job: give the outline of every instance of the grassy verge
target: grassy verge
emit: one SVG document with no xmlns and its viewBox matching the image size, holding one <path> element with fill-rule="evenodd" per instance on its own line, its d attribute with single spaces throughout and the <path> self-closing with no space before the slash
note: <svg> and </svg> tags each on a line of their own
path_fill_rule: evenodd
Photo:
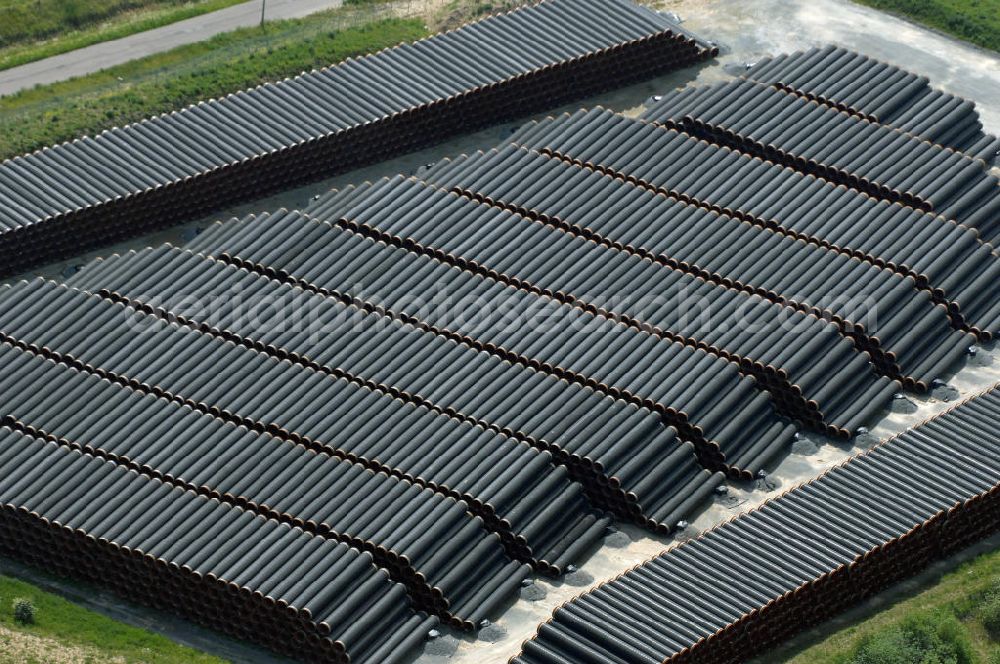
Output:
<svg viewBox="0 0 1000 664">
<path fill-rule="evenodd" d="M 6 0 L 14 4 L 0 10 L 0 66 L 0 70 L 6 69 L 106 41 L 114 40 L 237 4 L 246 0 L 142 0 L 135 2 L 92 2 L 87 4 L 70 0 Z"/>
<path fill-rule="evenodd" d="M 524 4 L 522 0 L 450 0 L 440 7 L 434 16 L 434 24 L 436 31 L 442 31 L 454 29 L 489 14 L 494 14 L 508 11 Z"/>
<path fill-rule="evenodd" d="M 900 15 L 990 50 L 1000 51 L 1000 0 L 856 0 L 866 5 Z"/>
<path fill-rule="evenodd" d="M 112 662 L 154 664 L 221 664 L 223 660 L 177 644 L 160 635 L 115 621 L 20 580 L 0 575 L 0 663 L 63 662 Z M 13 619 L 12 604 L 15 598 L 29 598 L 36 610 L 34 624 L 22 625 Z"/>
<path fill-rule="evenodd" d="M 0 160 L 9 157 L 183 107 L 200 100 L 217 97 L 265 82 L 292 76 L 308 70 L 426 36 L 428 31 L 421 20 L 388 19 L 338 30 L 338 25 L 350 25 L 358 18 L 348 9 L 318 13 L 305 18 L 268 23 L 264 28 L 249 28 L 222 34 L 204 42 L 188 45 L 89 75 L 23 91 L 0 99 Z"/>
<path fill-rule="evenodd" d="M 933 586 L 910 598 L 900 601 L 861 623 L 841 630 L 812 645 L 806 647 L 785 661 L 789 664 L 903 664 L 910 661 L 916 664 L 1000 664 L 1000 550 L 976 558 L 944 576 Z"/>
</svg>

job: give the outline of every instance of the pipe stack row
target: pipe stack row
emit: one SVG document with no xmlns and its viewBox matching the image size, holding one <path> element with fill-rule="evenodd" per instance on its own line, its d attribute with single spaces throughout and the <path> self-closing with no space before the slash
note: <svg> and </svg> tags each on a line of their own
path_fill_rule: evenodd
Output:
<svg viewBox="0 0 1000 664">
<path fill-rule="evenodd" d="M 804 97 L 877 123 L 898 128 L 908 133 L 992 164 L 1000 157 L 1000 139 L 985 133 L 979 115 L 973 102 L 931 87 L 928 80 L 895 66 L 837 46 L 829 45 L 763 59 L 753 64 L 744 78 L 777 86 Z"/>
<path fill-rule="evenodd" d="M 201 255 L 167 246 L 95 261 L 68 280 L 67 284 L 278 357 L 391 394 L 399 399 L 518 438 L 549 452 L 556 463 L 566 466 L 572 478 L 584 486 L 591 504 L 660 532 L 668 532 L 721 483 L 722 477 L 700 467 L 691 443 L 684 442 L 650 410 L 594 392 L 526 366 L 508 363 L 492 354 L 404 324 L 392 318 L 313 293 Z"/>
<path fill-rule="evenodd" d="M 537 4 L 493 16 L 446 33 L 235 94 L 0 163 L 0 263 L 7 274 L 199 216 L 223 206 L 315 180 L 436 143 L 445 138 L 712 58 L 718 50 L 690 35 L 659 13 L 623 0 L 543 0 Z"/>
<path fill-rule="evenodd" d="M 510 597 L 530 570 L 506 557 L 497 535 L 486 532 L 480 519 L 469 514 L 464 504 L 414 484 L 323 454 L 192 411 L 174 402 L 137 392 L 4 344 L 0 348 L 0 360 L 9 372 L 0 385 L 6 426 L 118 463 L 170 484 L 201 493 L 371 553 L 376 564 L 407 588 L 416 607 L 436 615 L 461 628 L 471 629 Z"/>
<path fill-rule="evenodd" d="M 767 395 L 726 360 L 565 303 L 443 262 L 437 258 L 373 239 L 349 228 L 314 220 L 298 212 L 281 212 L 215 225 L 189 244 L 191 249 L 278 279 L 284 279 L 321 294 L 348 299 L 363 307 L 388 313 L 399 320 L 485 351 L 514 364 L 522 364 L 656 412 L 685 439 L 695 443 L 704 462 L 710 469 L 724 468 L 736 476 L 749 477 L 790 443 L 795 426 L 777 416 Z"/>
<path fill-rule="evenodd" d="M 620 179 L 510 144 L 492 151 L 440 162 L 421 177 L 425 180 L 487 204 L 505 208 L 595 242 L 693 275 L 728 288 L 739 289 L 835 322 L 857 347 L 871 356 L 878 372 L 906 383 L 928 382 L 940 368 L 953 363 L 974 340 L 951 330 L 947 309 L 934 304 L 932 295 L 900 274 L 697 206 L 663 196 Z"/>
<path fill-rule="evenodd" d="M 554 465 L 549 454 L 506 436 L 399 401 L 386 394 L 297 365 L 65 286 L 37 279 L 0 290 L 0 333 L 9 343 L 148 394 L 173 400 L 197 411 L 418 484 L 463 501 L 491 532 L 497 533 L 511 557 L 531 564 L 555 574 L 601 538 L 609 519 L 589 506 L 581 487 L 569 480 L 565 469 Z"/>
<path fill-rule="evenodd" d="M 983 161 L 933 144 L 915 136 L 816 103 L 773 86 L 742 79 L 733 82 L 676 91 L 662 97 L 642 114 L 643 119 L 686 132 L 839 184 L 880 199 L 936 213 L 979 231 L 985 240 L 995 245 L 1000 236 L 1000 186 L 996 177 L 989 174 Z"/>
<path fill-rule="evenodd" d="M 777 408 L 813 427 L 831 431 L 845 437 L 885 405 L 898 388 L 891 379 L 877 377 L 869 368 L 869 356 L 860 352 L 828 322 L 758 296 L 725 287 L 500 208 L 493 207 L 399 176 L 356 188 L 351 198 L 332 209 L 321 200 L 303 212 L 372 235 L 376 239 L 429 254 L 444 262 L 544 296 L 550 297 L 669 340 L 703 349 L 733 362 L 773 393 Z M 731 466 L 740 467 L 741 461 L 729 455 Z M 830 418 L 830 411 L 843 413 L 843 419 Z M 942 315 L 939 322 L 948 333 L 947 318 Z"/>
<path fill-rule="evenodd" d="M 527 124 L 509 139 L 513 143 L 636 185 L 674 200 L 732 217 L 911 277 L 919 288 L 930 292 L 935 301 L 948 307 L 949 315 L 957 326 L 987 341 L 1000 330 L 1000 293 L 989 286 L 1000 277 L 1000 263 L 993 246 L 979 239 L 975 230 L 912 208 L 875 199 L 862 193 L 661 126 L 596 109 Z M 919 375 L 914 385 L 919 389 L 935 376 L 932 371 L 926 379 Z"/>
<path fill-rule="evenodd" d="M 757 508 L 674 548 L 560 607 L 511 662 L 518 664 L 544 664 L 583 660 L 594 664 L 685 663 L 737 663 L 768 651 L 790 636 L 827 619 L 926 567 L 929 562 L 948 556 L 1000 529 L 1000 460 L 995 452 L 1000 435 L 1000 389 L 999 385 L 849 461 Z"/>
<path fill-rule="evenodd" d="M 27 563 L 94 584 L 141 603 L 169 610 L 225 633 L 307 662 L 405 662 L 437 621 L 411 609 L 404 588 L 374 566 L 370 555 L 213 499 L 164 483 L 110 462 L 2 427 L 0 440 L 0 551 Z"/>
</svg>

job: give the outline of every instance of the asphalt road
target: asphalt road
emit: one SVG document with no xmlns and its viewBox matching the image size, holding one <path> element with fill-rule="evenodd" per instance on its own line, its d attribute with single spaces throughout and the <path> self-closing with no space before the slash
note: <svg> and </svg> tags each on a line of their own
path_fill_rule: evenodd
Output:
<svg viewBox="0 0 1000 664">
<path fill-rule="evenodd" d="M 262 0 L 251 0 L 244 3 L 116 40 L 104 42 L 6 70 L 0 72 L 0 97 L 40 84 L 51 83 L 94 72 L 135 59 L 171 49 L 175 47 L 208 39 L 217 34 L 260 24 Z M 318 11 L 340 6 L 343 0 L 266 0 L 266 18 L 270 20 L 302 17 Z"/>
</svg>

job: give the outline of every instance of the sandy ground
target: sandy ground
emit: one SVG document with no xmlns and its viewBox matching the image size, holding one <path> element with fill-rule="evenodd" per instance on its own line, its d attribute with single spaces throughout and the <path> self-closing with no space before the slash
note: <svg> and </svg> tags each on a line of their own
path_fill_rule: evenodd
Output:
<svg viewBox="0 0 1000 664">
<path fill-rule="evenodd" d="M 0 664 L 75 664 L 88 663 L 125 664 L 125 659 L 118 657 L 109 659 L 95 649 L 69 645 L 53 639 L 0 627 Z"/>
<path fill-rule="evenodd" d="M 717 61 L 565 106 L 549 113 L 599 105 L 633 115 L 650 96 L 691 82 L 706 83 L 728 79 L 762 56 L 828 43 L 836 43 L 900 65 L 930 78 L 932 84 L 976 101 L 988 132 L 1000 133 L 1000 58 L 898 19 L 840 0 L 661 0 L 658 5 L 681 16 L 685 27 L 720 44 L 723 53 Z M 490 625 L 477 636 L 449 633 L 428 644 L 418 661 L 425 664 L 493 664 L 508 661 L 557 606 L 602 581 L 608 580 L 670 547 L 676 540 L 652 537 L 637 528 L 622 526 L 580 566 L 580 571 L 558 582 L 538 579 Z M 852 456 L 877 441 L 923 421 L 953 404 L 1000 381 L 1000 350 L 979 348 L 977 355 L 948 380 L 949 390 L 896 402 L 898 409 L 915 411 L 887 413 L 872 429 L 872 435 L 850 446 L 810 434 L 802 436 L 794 452 L 775 464 L 766 483 L 733 485 L 691 521 L 691 525 L 681 536 L 689 536 L 732 517 Z M 411 174 L 442 157 L 494 147 L 518 122 L 467 135 L 432 148 L 232 208 L 170 230 L 32 272 L 55 278 L 91 257 L 167 241 L 180 244 L 213 220 L 282 207 L 303 207 L 312 196 L 335 187 L 402 173 Z"/>
</svg>

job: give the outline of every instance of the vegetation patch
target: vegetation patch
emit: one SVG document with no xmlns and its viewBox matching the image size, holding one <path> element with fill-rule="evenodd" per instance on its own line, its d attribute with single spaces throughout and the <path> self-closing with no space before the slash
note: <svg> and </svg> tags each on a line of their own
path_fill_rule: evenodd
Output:
<svg viewBox="0 0 1000 664">
<path fill-rule="evenodd" d="M 983 48 L 1000 51 L 1000 0 L 857 0 L 863 4 L 903 16 L 977 45 Z"/>
<path fill-rule="evenodd" d="M 984 592 L 982 598 L 978 603 L 976 616 L 986 631 L 993 640 L 1000 641 L 1000 580 L 997 580 L 990 589 Z"/>
<path fill-rule="evenodd" d="M 932 586 L 856 624 L 838 631 L 802 648 L 794 655 L 784 660 L 790 664 L 1000 664 L 1000 550 L 983 555 L 945 575 Z M 760 661 L 777 661 L 765 658 Z"/>
<path fill-rule="evenodd" d="M 222 664 L 223 660 L 175 643 L 163 636 L 113 620 L 18 579 L 0 575 L 0 628 L 0 664 L 11 664 L 63 662 L 114 662 L 132 664 Z M 17 618 L 18 606 L 23 612 L 29 604 L 33 619 L 29 622 Z"/>
<path fill-rule="evenodd" d="M 340 9 L 299 19 L 273 22 L 262 28 L 249 28 L 222 34 L 204 42 L 188 45 L 89 75 L 24 91 L 0 100 L 0 160 L 181 108 L 204 99 L 215 98 L 263 83 L 298 74 L 429 35 L 421 20 L 388 19 L 349 28 Z"/>
<path fill-rule="evenodd" d="M 20 597 L 13 600 L 12 605 L 13 617 L 15 622 L 21 625 L 30 625 L 35 623 L 36 609 L 32 601 L 27 598 Z"/>
<path fill-rule="evenodd" d="M 524 0 L 449 0 L 442 5 L 435 14 L 434 23 L 435 31 L 446 31 L 455 29 L 465 24 L 482 18 L 489 15 L 501 13 L 515 9 L 525 4 Z"/>
<path fill-rule="evenodd" d="M 848 661 L 853 664 L 974 664 L 970 639 L 964 628 L 952 612 L 943 610 L 908 616 L 898 623 L 863 637 L 856 646 Z"/>
<path fill-rule="evenodd" d="M 0 10 L 0 70 L 13 67 L 106 41 L 117 39 L 166 25 L 233 5 L 246 0 L 9 0 Z"/>
</svg>

